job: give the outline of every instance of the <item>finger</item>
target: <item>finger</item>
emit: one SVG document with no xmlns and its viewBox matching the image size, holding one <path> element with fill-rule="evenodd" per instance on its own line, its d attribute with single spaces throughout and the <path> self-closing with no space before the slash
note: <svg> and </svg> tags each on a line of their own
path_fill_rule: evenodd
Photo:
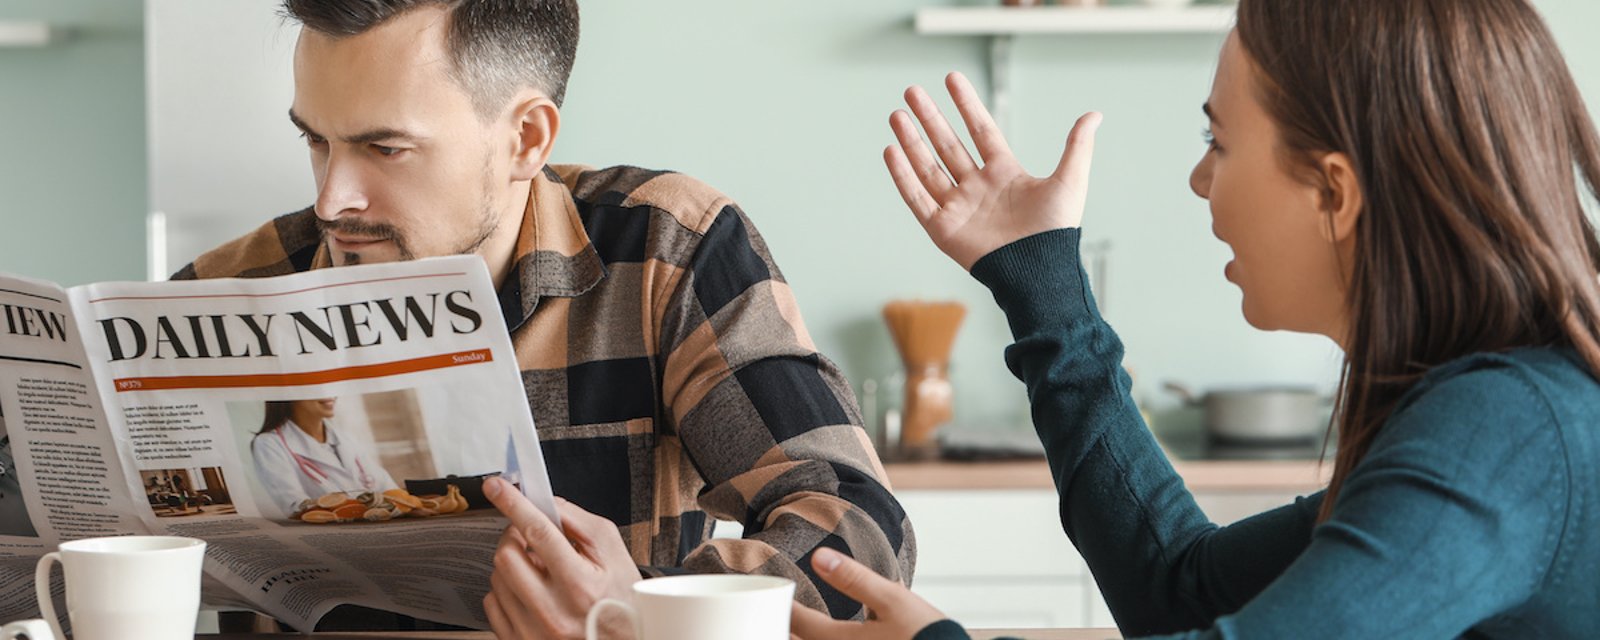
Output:
<svg viewBox="0 0 1600 640">
<path fill-rule="evenodd" d="M 896 604 L 910 596 L 910 592 L 900 583 L 886 579 L 864 565 L 832 549 L 820 548 L 812 556 L 812 565 L 820 577 L 840 591 L 876 611 L 894 611 L 898 609 Z"/>
<path fill-rule="evenodd" d="M 576 542 L 599 553 L 614 555 L 631 556 L 621 536 L 617 525 L 607 518 L 587 511 L 577 505 L 565 500 L 557 499 L 557 508 L 568 536 Z M 591 560 L 599 561 L 600 557 L 595 557 Z"/>
<path fill-rule="evenodd" d="M 939 205 L 928 192 L 914 173 L 901 147 L 891 145 L 884 150 L 884 159 L 893 180 L 904 202 L 919 221 L 925 225 L 939 209 Z"/>
<path fill-rule="evenodd" d="M 566 537 L 549 518 L 509 484 L 498 478 L 490 478 L 484 482 L 485 494 L 498 509 L 511 520 L 511 527 L 517 529 L 524 538 L 526 551 L 535 554 L 559 581 L 575 580 L 587 567 L 587 563 L 576 551 Z"/>
<path fill-rule="evenodd" d="M 937 199 L 942 199 L 945 193 L 955 187 L 950 177 L 928 149 L 910 116 L 903 111 L 896 111 L 891 115 L 890 124 L 901 147 L 922 184 Z"/>
<path fill-rule="evenodd" d="M 951 96 L 967 127 L 975 146 L 986 165 L 1011 156 L 1011 151 L 1002 133 L 970 82 L 961 73 L 953 72 L 947 76 L 946 83 Z"/>
<path fill-rule="evenodd" d="M 499 640 L 514 640 L 520 636 L 498 599 L 497 595 L 491 591 L 484 599 L 483 605 L 491 630 Z"/>
<path fill-rule="evenodd" d="M 835 620 L 828 615 L 793 602 L 791 614 L 791 633 L 803 640 L 833 640 L 846 637 L 849 626 L 859 626 L 852 623 Z"/>
<path fill-rule="evenodd" d="M 522 532 L 513 526 L 508 526 L 501 535 L 499 546 L 512 548 L 523 552 L 530 564 L 539 572 L 547 572 L 548 569 L 542 560 L 536 555 L 528 552 L 528 545 Z"/>
<path fill-rule="evenodd" d="M 1102 113 L 1091 112 L 1079 117 L 1070 134 L 1062 157 L 1055 171 L 1051 178 L 1073 187 L 1087 187 L 1097 131 L 1103 119 Z"/>
<path fill-rule="evenodd" d="M 510 519 L 513 527 L 519 529 L 527 529 L 537 514 L 548 522 L 549 518 L 511 484 L 498 477 L 492 477 L 484 481 L 482 488 L 484 494 L 504 516 Z"/>
<path fill-rule="evenodd" d="M 966 147 L 931 97 L 919 85 L 906 90 L 905 99 L 921 123 L 935 149 L 958 184 L 979 169 L 973 160 Z"/>
<path fill-rule="evenodd" d="M 519 633 L 530 634 L 547 629 L 550 625 L 545 622 L 555 613 L 551 609 L 557 606 L 554 594 L 542 574 L 535 571 L 526 561 L 525 555 L 496 553 L 495 567 L 490 577 L 491 594 L 495 595 L 503 612 Z"/>
</svg>

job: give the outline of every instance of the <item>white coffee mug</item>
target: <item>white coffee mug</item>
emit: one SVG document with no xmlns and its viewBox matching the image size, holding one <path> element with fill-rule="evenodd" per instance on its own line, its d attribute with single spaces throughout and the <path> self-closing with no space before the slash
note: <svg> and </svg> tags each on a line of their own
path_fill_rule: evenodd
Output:
<svg viewBox="0 0 1600 640">
<path fill-rule="evenodd" d="M 154 536 L 126 536 L 77 540 L 60 544 L 59 551 L 42 556 L 36 568 L 36 592 L 41 610 L 56 638 L 64 638 L 50 595 L 50 570 L 52 562 L 61 562 L 66 582 L 66 604 L 76 640 L 193 640 L 200 599 L 201 570 L 206 543 L 193 538 Z"/>
<path fill-rule="evenodd" d="M 614 599 L 605 599 L 595 604 L 589 611 L 586 622 L 587 640 L 600 640 L 597 631 L 600 615 L 608 608 L 617 608 L 626 614 L 634 627 L 636 640 L 790 640 L 790 609 L 795 586 L 793 581 L 782 577 L 714 574 L 710 575 L 686 575 L 643 580 L 633 585 L 633 604 Z"/>
<path fill-rule="evenodd" d="M 51 625 L 45 621 L 40 619 L 12 622 L 0 627 L 0 640 L 62 640 L 52 630 Z"/>
</svg>

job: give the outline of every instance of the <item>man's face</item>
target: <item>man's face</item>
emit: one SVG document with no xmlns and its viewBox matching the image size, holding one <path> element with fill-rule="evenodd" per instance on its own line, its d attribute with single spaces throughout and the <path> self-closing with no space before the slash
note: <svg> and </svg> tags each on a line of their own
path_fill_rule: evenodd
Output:
<svg viewBox="0 0 1600 640">
<path fill-rule="evenodd" d="M 515 232 L 524 203 L 515 202 L 508 181 L 509 149 L 500 149 L 494 125 L 480 120 L 467 93 L 449 77 L 451 65 L 445 42 L 448 14 L 445 9 L 430 7 L 413 10 L 358 36 L 335 38 L 307 29 L 301 33 L 294 61 L 295 94 L 291 117 L 307 138 L 318 195 L 315 210 L 335 265 L 393 261 L 444 255 L 479 253 L 490 238 Z"/>
</svg>

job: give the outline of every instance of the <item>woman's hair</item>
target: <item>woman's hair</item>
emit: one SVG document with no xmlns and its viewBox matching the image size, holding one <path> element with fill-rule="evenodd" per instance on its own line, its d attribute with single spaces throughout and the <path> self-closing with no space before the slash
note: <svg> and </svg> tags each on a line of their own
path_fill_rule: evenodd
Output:
<svg viewBox="0 0 1600 640">
<path fill-rule="evenodd" d="M 1362 458 L 1403 394 L 1432 368 L 1468 354 L 1540 346 L 1573 347 L 1600 378 L 1600 246 L 1584 210 L 1586 197 L 1600 195 L 1600 140 L 1569 71 L 1542 19 L 1525 0 L 1240 0 L 1236 34 L 1255 67 L 1260 100 L 1281 131 L 1284 163 L 1314 186 L 1325 186 L 1311 161 L 1328 152 L 1341 152 L 1351 159 L 1366 203 L 1357 223 L 1347 303 L 1351 314 L 1334 424 L 1340 439 L 1333 476 L 1320 516 L 1326 520 L 1343 482 Z"/>
<path fill-rule="evenodd" d="M 266 401 L 264 415 L 261 429 L 257 433 L 258 435 L 271 432 L 281 427 L 289 421 L 296 401 Z"/>
</svg>

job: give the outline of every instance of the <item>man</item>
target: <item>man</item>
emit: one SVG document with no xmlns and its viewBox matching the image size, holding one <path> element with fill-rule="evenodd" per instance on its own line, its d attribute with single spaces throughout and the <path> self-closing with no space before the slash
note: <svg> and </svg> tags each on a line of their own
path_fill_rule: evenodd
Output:
<svg viewBox="0 0 1600 640">
<path fill-rule="evenodd" d="M 731 200 L 689 177 L 625 167 L 600 170 L 545 165 L 560 128 L 560 106 L 579 37 L 575 0 L 286 0 L 284 12 L 304 25 L 294 56 L 295 98 L 289 115 L 307 140 L 319 195 L 313 208 L 287 215 L 197 259 L 175 278 L 275 275 L 324 267 L 451 254 L 481 255 L 498 287 L 555 492 L 569 501 L 563 523 L 593 522 L 590 512 L 615 524 L 597 541 L 588 530 L 567 535 L 613 550 L 585 574 L 518 573 L 517 590 L 504 587 L 499 568 L 485 608 L 516 614 L 518 631 L 543 637 L 581 634 L 582 615 L 600 597 L 620 597 L 640 577 L 682 572 L 746 572 L 795 578 L 797 601 L 840 618 L 862 617 L 861 606 L 815 578 L 808 559 L 818 547 L 841 549 L 888 577 L 909 582 L 916 552 L 911 531 L 864 433 L 849 387 L 832 363 L 815 352 L 791 294 L 758 234 Z M 509 530 L 500 554 L 520 554 L 535 567 L 567 538 L 532 540 Z M 715 517 L 743 522 L 743 539 L 707 541 Z"/>
</svg>

